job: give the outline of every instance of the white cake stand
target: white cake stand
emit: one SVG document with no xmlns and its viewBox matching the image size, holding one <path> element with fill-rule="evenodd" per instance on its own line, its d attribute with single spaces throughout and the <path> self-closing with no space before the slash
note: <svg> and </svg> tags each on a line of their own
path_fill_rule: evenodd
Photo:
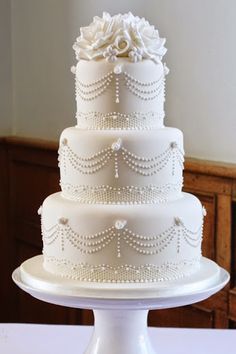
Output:
<svg viewBox="0 0 236 354">
<path fill-rule="evenodd" d="M 212 295 L 224 287 L 229 280 L 229 274 L 215 263 L 206 258 L 202 258 L 199 269 L 194 275 L 178 280 L 170 282 L 146 283 L 139 284 L 85 283 L 78 282 L 52 275 L 45 271 L 43 267 L 43 260 L 42 256 L 36 256 L 26 261 L 18 268 L 13 273 L 13 280 L 19 287 L 36 298 L 43 301 L 59 305 L 76 308 L 89 309 L 94 310 L 95 322 L 94 332 L 85 354 L 152 354 L 156 353 L 152 347 L 148 334 L 147 325 L 147 320 L 148 310 L 153 309 L 162 309 L 176 307 L 194 303 L 205 299 Z"/>
</svg>

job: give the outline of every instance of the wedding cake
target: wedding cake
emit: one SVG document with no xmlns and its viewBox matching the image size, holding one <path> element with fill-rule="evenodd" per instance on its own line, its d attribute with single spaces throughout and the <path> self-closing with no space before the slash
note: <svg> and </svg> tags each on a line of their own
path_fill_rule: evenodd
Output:
<svg viewBox="0 0 236 354">
<path fill-rule="evenodd" d="M 74 46 L 78 63 L 72 70 L 75 76 L 77 111 L 77 126 L 64 129 L 60 138 L 59 155 L 60 179 L 61 191 L 47 197 L 39 211 L 42 222 L 43 252 L 43 266 L 46 271 L 55 275 L 85 282 L 134 283 L 170 281 L 192 274 L 197 271 L 201 257 L 202 230 L 205 211 L 200 202 L 195 196 L 182 192 L 184 151 L 182 133 L 179 129 L 164 126 L 165 79 L 169 69 L 161 62 L 165 52 L 165 39 L 159 37 L 159 32 L 144 19 L 129 14 L 112 16 L 105 12 L 102 17 L 95 17 L 90 25 L 82 28 Z"/>
</svg>

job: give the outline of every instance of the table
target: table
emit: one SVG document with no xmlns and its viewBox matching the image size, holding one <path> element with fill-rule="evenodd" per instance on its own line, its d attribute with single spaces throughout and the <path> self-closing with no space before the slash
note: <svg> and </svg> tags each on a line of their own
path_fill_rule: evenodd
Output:
<svg viewBox="0 0 236 354">
<path fill-rule="evenodd" d="M 83 354 L 94 328 L 90 326 L 49 325 L 27 324 L 0 324 L 0 354 L 50 354 L 54 353 L 61 354 Z M 220 354 L 224 353 L 231 354 L 235 353 L 236 349 L 236 330 L 198 329 L 155 328 L 149 328 L 151 340 L 157 353 L 166 354 Z"/>
</svg>

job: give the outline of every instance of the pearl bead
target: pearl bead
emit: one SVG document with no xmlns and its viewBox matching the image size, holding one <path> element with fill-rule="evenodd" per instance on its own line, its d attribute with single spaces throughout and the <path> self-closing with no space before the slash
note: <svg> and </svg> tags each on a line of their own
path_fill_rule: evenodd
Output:
<svg viewBox="0 0 236 354">
<path fill-rule="evenodd" d="M 58 221 L 59 224 L 63 225 L 67 225 L 68 221 L 68 219 L 63 217 L 61 217 Z"/>
<path fill-rule="evenodd" d="M 42 208 L 43 210 L 42 206 L 40 206 L 37 212 L 39 216 L 40 215 L 42 214 Z"/>
<path fill-rule="evenodd" d="M 119 74 L 122 73 L 122 66 L 120 65 L 116 65 L 113 70 L 115 74 Z"/>
</svg>

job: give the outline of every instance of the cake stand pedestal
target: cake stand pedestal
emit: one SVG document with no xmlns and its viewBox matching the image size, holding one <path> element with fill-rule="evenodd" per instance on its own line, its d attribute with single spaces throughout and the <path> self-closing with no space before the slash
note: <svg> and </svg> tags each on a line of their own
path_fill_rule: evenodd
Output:
<svg viewBox="0 0 236 354">
<path fill-rule="evenodd" d="M 170 282 L 129 284 L 123 283 L 119 284 L 103 283 L 98 284 L 81 282 L 61 278 L 48 273 L 43 268 L 43 256 L 37 256 L 28 260 L 13 272 L 13 280 L 19 287 L 39 300 L 59 305 L 76 308 L 89 309 L 94 310 L 95 324 L 93 334 L 85 354 L 154 354 L 159 352 L 153 349 L 148 334 L 147 321 L 148 309 L 162 309 L 176 307 L 194 303 L 206 299 L 224 287 L 229 280 L 229 274 L 215 263 L 205 258 L 200 262 L 199 270 L 189 277 Z"/>
</svg>

